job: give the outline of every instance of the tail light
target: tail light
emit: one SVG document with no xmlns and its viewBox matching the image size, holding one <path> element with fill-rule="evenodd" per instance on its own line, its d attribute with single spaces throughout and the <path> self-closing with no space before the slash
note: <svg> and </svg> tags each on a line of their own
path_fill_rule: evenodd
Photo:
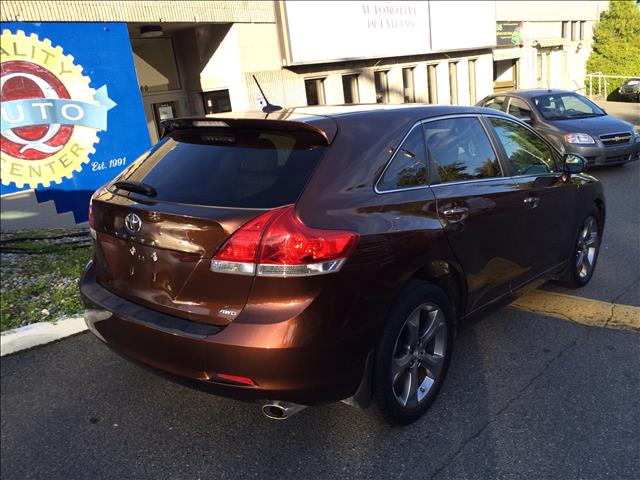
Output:
<svg viewBox="0 0 640 480">
<path fill-rule="evenodd" d="M 89 204 L 88 219 L 90 228 L 95 231 L 95 221 L 93 211 L 93 197 L 91 197 Z"/>
<path fill-rule="evenodd" d="M 95 218 L 93 204 L 95 198 L 101 195 L 107 191 L 106 187 L 107 183 L 94 191 L 90 198 L 89 205 L 88 216 L 88 220 L 90 228 L 92 235 L 95 234 Z"/>
<path fill-rule="evenodd" d="M 212 259 L 211 268 L 215 272 L 280 277 L 317 275 L 338 271 L 355 247 L 358 240 L 358 234 L 350 231 L 322 230 L 309 227 L 302 223 L 295 215 L 293 206 L 289 206 L 267 212 L 242 226 L 229 238 Z"/>
</svg>

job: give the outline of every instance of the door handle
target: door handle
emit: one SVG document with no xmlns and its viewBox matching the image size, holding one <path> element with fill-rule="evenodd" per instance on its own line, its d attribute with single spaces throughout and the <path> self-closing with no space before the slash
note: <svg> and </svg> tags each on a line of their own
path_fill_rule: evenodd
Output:
<svg viewBox="0 0 640 480">
<path fill-rule="evenodd" d="M 468 213 L 469 209 L 466 207 L 455 207 L 451 208 L 445 209 L 442 212 L 443 215 L 448 217 L 451 216 L 462 215 Z"/>
<path fill-rule="evenodd" d="M 522 201 L 529 207 L 533 209 L 537 207 L 541 198 L 534 196 L 530 196 L 526 198 Z"/>
</svg>

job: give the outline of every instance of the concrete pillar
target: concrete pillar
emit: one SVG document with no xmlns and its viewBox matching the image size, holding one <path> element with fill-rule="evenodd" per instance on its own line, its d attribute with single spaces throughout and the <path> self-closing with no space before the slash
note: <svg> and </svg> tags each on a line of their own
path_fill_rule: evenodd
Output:
<svg viewBox="0 0 640 480">
<path fill-rule="evenodd" d="M 358 84 L 360 103 L 376 103 L 375 87 L 374 74 L 374 69 L 366 69 L 358 76 Z"/>
<path fill-rule="evenodd" d="M 414 77 L 414 81 L 415 101 L 419 103 L 428 103 L 428 89 L 427 68 L 426 64 L 422 63 L 417 65 L 414 69 L 413 75 Z"/>
<path fill-rule="evenodd" d="M 493 58 L 491 54 L 482 55 L 476 59 L 476 84 L 477 90 L 476 95 L 478 101 L 487 96 L 493 93 Z"/>
<path fill-rule="evenodd" d="M 326 104 L 331 105 L 343 104 L 344 100 L 342 82 L 342 76 L 339 74 L 331 74 L 324 80 L 325 100 Z"/>
<path fill-rule="evenodd" d="M 458 105 L 470 105 L 469 84 L 468 59 L 465 58 L 458 61 L 457 64 L 457 73 L 458 95 Z"/>
<path fill-rule="evenodd" d="M 442 105 L 450 105 L 450 91 L 448 69 L 448 61 L 442 61 L 437 64 L 436 70 L 437 86 L 437 104 Z"/>
<path fill-rule="evenodd" d="M 403 90 L 402 67 L 394 67 L 389 70 L 387 75 L 389 94 L 389 103 L 403 103 Z"/>
</svg>

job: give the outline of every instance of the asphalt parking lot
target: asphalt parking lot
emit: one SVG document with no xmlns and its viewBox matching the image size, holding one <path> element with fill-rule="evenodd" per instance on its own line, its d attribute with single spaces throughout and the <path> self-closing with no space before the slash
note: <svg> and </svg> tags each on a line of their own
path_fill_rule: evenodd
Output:
<svg viewBox="0 0 640 480">
<path fill-rule="evenodd" d="M 461 478 L 638 479 L 640 472 L 640 332 L 589 326 L 511 307 L 473 324 L 458 337 L 450 373 L 438 399 L 422 421 L 405 428 L 389 428 L 367 414 L 342 404 L 308 409 L 286 422 L 269 421 L 261 416 L 258 404 L 246 404 L 210 396 L 167 382 L 119 358 L 87 333 L 60 342 L 1 359 L 1 474 L 3 479 L 44 478 L 48 479 L 281 478 Z M 546 289 L 603 301 L 640 307 L 640 161 L 623 167 L 592 172 L 604 182 L 608 204 L 608 218 L 600 260 L 592 283 L 578 292 L 547 285 Z"/>
</svg>

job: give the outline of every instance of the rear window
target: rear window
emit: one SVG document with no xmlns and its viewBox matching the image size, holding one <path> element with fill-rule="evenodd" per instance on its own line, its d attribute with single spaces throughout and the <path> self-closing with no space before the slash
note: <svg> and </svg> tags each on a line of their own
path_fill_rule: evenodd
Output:
<svg viewBox="0 0 640 480">
<path fill-rule="evenodd" d="M 296 202 L 326 148 L 317 135 L 308 132 L 252 131 L 229 132 L 225 131 L 196 129 L 175 131 L 153 148 L 147 158 L 138 163 L 119 180 L 142 182 L 155 188 L 157 194 L 154 199 L 172 202 L 225 207 L 250 208 L 271 208 Z"/>
</svg>

